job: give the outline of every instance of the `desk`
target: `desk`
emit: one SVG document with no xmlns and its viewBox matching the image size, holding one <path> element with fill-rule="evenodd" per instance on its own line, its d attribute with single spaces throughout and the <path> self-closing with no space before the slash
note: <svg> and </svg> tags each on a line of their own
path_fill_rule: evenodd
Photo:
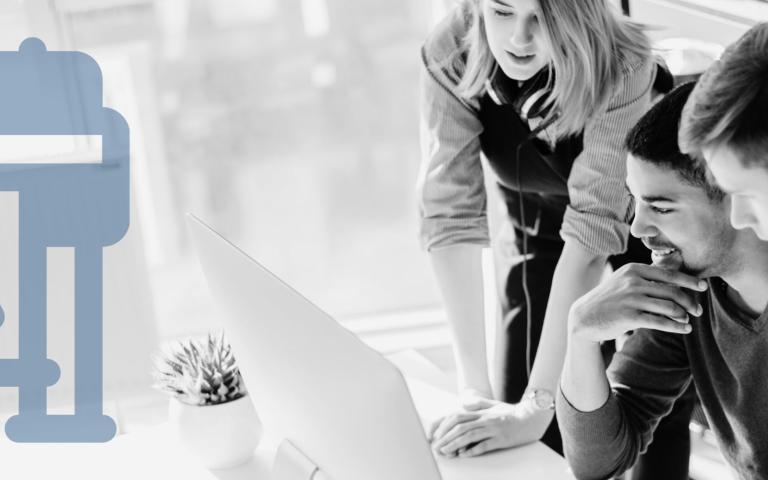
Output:
<svg viewBox="0 0 768 480">
<path fill-rule="evenodd" d="M 171 429 L 166 423 L 119 436 L 105 444 L 14 444 L 0 433 L 0 477 L 11 480 L 71 479 L 86 480 L 121 479 L 243 480 L 269 480 L 272 463 L 278 443 L 275 439 L 265 437 L 251 460 L 242 466 L 224 470 L 209 471 L 197 465 L 175 440 Z M 541 443 L 537 443 L 472 459 L 450 460 L 462 462 L 460 470 L 466 473 L 467 480 L 482 479 L 482 471 L 503 469 L 522 478 L 570 479 L 566 462 Z M 408 372 L 409 384 L 418 410 L 426 417 L 431 417 L 455 406 L 453 397 L 442 388 L 450 388 L 450 384 L 434 366 L 413 351 L 389 356 L 402 371 Z"/>
</svg>

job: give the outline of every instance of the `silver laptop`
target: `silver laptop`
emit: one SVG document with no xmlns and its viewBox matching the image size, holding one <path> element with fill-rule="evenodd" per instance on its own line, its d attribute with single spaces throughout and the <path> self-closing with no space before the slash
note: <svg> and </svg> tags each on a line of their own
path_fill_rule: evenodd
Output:
<svg viewBox="0 0 768 480">
<path fill-rule="evenodd" d="M 378 352 L 372 349 L 301 295 L 193 215 L 188 215 L 188 222 L 209 287 L 257 410 L 271 436 L 287 439 L 315 464 L 325 476 L 333 480 L 497 480 L 510 478 L 509 464 L 500 456 L 487 455 L 482 459 L 447 459 L 438 455 L 439 469 L 425 436 L 424 430 L 401 372 Z"/>
</svg>

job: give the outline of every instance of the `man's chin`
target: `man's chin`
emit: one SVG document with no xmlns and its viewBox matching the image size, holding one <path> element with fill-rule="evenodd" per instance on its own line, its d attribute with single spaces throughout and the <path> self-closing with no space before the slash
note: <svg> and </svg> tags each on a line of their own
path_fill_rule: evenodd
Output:
<svg viewBox="0 0 768 480">
<path fill-rule="evenodd" d="M 679 251 L 675 251 L 671 253 L 666 255 L 658 255 L 652 252 L 651 259 L 653 265 L 658 267 L 670 270 L 680 270 L 684 263 L 681 255 Z"/>
<path fill-rule="evenodd" d="M 691 265 L 685 261 L 679 251 L 678 251 L 666 256 L 652 256 L 652 265 L 669 270 L 679 271 L 686 274 L 700 278 L 704 278 L 712 276 L 716 276 L 708 266 L 699 266 Z"/>
<path fill-rule="evenodd" d="M 715 276 L 719 276 L 718 272 L 713 271 L 710 267 L 692 266 L 684 263 L 680 266 L 679 270 L 680 272 L 699 278 L 706 278 Z"/>
</svg>

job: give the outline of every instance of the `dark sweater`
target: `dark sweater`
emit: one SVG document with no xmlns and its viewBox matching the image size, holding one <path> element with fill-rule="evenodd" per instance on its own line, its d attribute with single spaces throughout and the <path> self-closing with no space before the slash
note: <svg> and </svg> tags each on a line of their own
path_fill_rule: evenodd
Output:
<svg viewBox="0 0 768 480">
<path fill-rule="evenodd" d="M 701 298 L 705 313 L 699 318 L 692 318 L 693 332 L 687 335 L 674 334 L 645 329 L 636 331 L 615 357 L 608 370 L 612 393 L 606 404 L 593 412 L 581 412 L 574 408 L 560 392 L 558 396 L 557 413 L 562 432 L 566 456 L 577 478 L 605 478 L 617 475 L 632 466 L 639 453 L 645 450 L 661 417 L 671 410 L 674 400 L 684 392 L 690 381 L 694 382 L 709 423 L 718 440 L 722 452 L 740 479 L 768 479 L 768 331 L 765 327 L 768 322 L 768 309 L 756 319 L 741 312 L 727 297 L 725 283 L 718 279 L 711 279 L 707 293 Z"/>
</svg>

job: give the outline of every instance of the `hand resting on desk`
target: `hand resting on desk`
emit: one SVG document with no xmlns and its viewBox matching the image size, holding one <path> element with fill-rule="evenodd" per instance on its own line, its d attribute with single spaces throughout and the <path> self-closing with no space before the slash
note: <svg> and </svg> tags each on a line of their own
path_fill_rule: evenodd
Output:
<svg viewBox="0 0 768 480">
<path fill-rule="evenodd" d="M 464 402 L 464 410 L 441 418 L 432 423 L 428 433 L 433 449 L 438 453 L 447 456 L 471 457 L 497 450 L 523 445 L 539 440 L 552 420 L 553 411 L 535 411 L 526 407 L 524 403 L 512 404 L 486 399 L 477 398 L 471 403 Z"/>
</svg>

